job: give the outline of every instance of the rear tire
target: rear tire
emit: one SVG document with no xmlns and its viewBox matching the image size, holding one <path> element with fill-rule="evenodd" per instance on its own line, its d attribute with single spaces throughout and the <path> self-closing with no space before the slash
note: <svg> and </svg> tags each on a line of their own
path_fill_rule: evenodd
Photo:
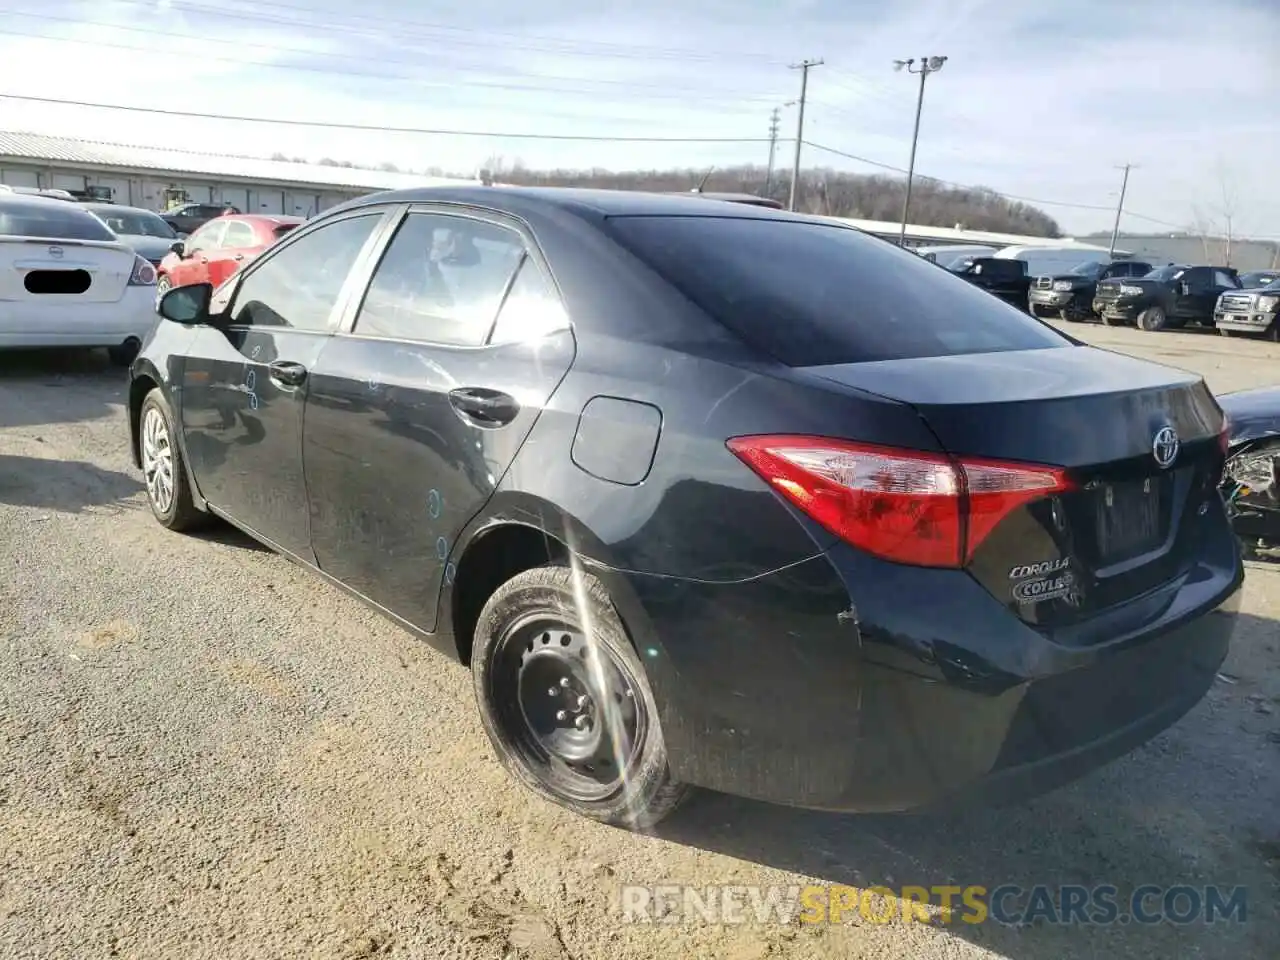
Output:
<svg viewBox="0 0 1280 960">
<path fill-rule="evenodd" d="M 176 440 L 177 435 L 175 421 L 163 392 L 158 387 L 152 389 L 144 399 L 139 415 L 138 443 L 148 501 L 154 516 L 161 525 L 176 532 L 196 529 L 206 523 L 209 517 L 195 506 L 181 449 Z"/>
<path fill-rule="evenodd" d="M 639 659 L 602 583 L 594 576 L 556 564 L 521 572 L 498 588 L 485 605 L 476 626 L 471 667 L 480 718 L 501 763 L 514 778 L 537 794 L 584 817 L 633 830 L 648 829 L 673 812 L 688 790 L 671 777 L 656 704 Z"/>
<path fill-rule="evenodd" d="M 131 337 L 118 346 L 109 347 L 107 351 L 109 360 L 113 365 L 128 368 L 137 356 L 141 347 L 141 341 L 136 338 Z"/>
</svg>

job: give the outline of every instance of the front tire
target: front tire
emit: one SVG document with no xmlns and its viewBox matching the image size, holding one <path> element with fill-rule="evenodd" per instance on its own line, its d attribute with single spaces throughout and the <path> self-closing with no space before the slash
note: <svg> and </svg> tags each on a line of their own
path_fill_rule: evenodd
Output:
<svg viewBox="0 0 1280 960">
<path fill-rule="evenodd" d="M 172 283 L 168 275 L 162 274 L 157 278 L 156 287 L 156 296 L 158 300 L 172 288 Z"/>
<path fill-rule="evenodd" d="M 1161 306 L 1151 306 L 1142 311 L 1138 316 L 1137 323 L 1139 329 L 1150 332 L 1156 332 L 1164 330 L 1168 325 L 1166 313 Z"/>
<path fill-rule="evenodd" d="M 176 441 L 177 433 L 173 415 L 161 389 L 157 387 L 152 389 L 144 399 L 139 415 L 139 450 L 149 506 L 160 525 L 177 532 L 195 529 L 204 523 L 208 516 L 195 506 L 181 449 Z"/>
<path fill-rule="evenodd" d="M 502 585 L 485 604 L 476 628 L 472 659 L 473 685 L 482 722 L 501 763 L 514 778 L 536 793 L 584 817 L 633 830 L 648 829 L 670 814 L 684 797 L 687 788 L 671 778 L 656 703 L 629 638 L 603 584 L 592 575 L 563 566 L 549 565 L 524 571 Z"/>
</svg>

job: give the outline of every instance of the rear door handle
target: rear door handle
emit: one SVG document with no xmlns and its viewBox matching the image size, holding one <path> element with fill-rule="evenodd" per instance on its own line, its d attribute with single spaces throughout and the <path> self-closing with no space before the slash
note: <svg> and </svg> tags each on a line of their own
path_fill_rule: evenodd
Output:
<svg viewBox="0 0 1280 960">
<path fill-rule="evenodd" d="M 282 386 L 289 387 L 295 387 L 300 385 L 305 381 L 308 372 L 306 367 L 299 363 L 287 361 L 275 361 L 268 366 L 269 375 L 273 381 Z"/>
<path fill-rule="evenodd" d="M 503 426 L 513 421 L 519 413 L 520 408 L 518 402 L 508 394 L 485 388 L 458 388 L 449 393 L 450 404 L 466 418 L 483 426 Z"/>
</svg>

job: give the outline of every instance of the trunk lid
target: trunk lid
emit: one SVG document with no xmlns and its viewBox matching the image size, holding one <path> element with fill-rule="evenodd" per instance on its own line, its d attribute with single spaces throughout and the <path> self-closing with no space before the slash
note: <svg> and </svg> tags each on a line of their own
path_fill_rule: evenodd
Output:
<svg viewBox="0 0 1280 960">
<path fill-rule="evenodd" d="M 14 303 L 71 302 L 113 303 L 121 300 L 134 269 L 136 256 L 133 250 L 121 242 L 51 239 L 0 236 L 0 302 Z"/>
<path fill-rule="evenodd" d="M 1183 574 L 1196 559 L 1201 506 L 1215 498 L 1224 460 L 1220 437 L 1224 422 L 1221 410 L 1200 376 L 1089 347 L 1058 348 L 815 367 L 809 373 L 912 405 L 949 453 L 959 456 L 1067 467 L 1074 486 L 1071 491 L 1026 504 L 1006 516 L 980 546 L 969 566 L 970 573 L 1025 621 L 1049 628 L 1075 623 L 1136 597 Z"/>
</svg>

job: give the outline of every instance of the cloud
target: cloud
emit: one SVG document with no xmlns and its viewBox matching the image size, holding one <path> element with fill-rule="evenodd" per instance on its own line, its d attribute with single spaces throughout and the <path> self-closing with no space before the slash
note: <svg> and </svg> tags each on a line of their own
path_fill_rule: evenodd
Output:
<svg viewBox="0 0 1280 960">
<path fill-rule="evenodd" d="M 53 0 L 37 5 L 28 1 L 3 29 L 46 39 L 0 33 L 0 88 L 11 93 L 206 112 L 383 125 L 536 134 L 764 138 L 770 111 L 799 95 L 799 74 L 787 65 L 807 56 L 826 60 L 811 72 L 805 139 L 894 166 L 906 166 L 917 89 L 917 78 L 891 71 L 894 57 L 948 55 L 947 67 L 927 82 L 917 167 L 925 175 L 1068 204 L 1044 208 L 1075 233 L 1109 227 L 1124 162 L 1135 162 L 1126 207 L 1177 226 L 1220 206 L 1222 173 L 1241 199 L 1234 229 L 1257 235 L 1280 234 L 1280 199 L 1272 199 L 1272 158 L 1280 147 L 1280 75 L 1270 48 L 1280 11 L 1270 0 L 1225 0 L 1208 8 L 1187 0 L 1051 0 L 1019 4 L 997 0 L 915 0 L 910 4 L 879 4 L 864 0 L 652 0 L 648 3 L 472 0 L 463 13 L 437 0 L 384 0 L 320 10 L 302 0 L 254 3 L 201 0 Z M 150 116 L 5 101 L 4 127 L 96 139 L 263 155 L 274 153 L 469 171 L 494 153 L 539 166 L 666 167 L 765 161 L 768 144 L 643 144 L 372 133 Z M 806 161 L 874 173 L 875 167 L 806 147 Z M 793 108 L 783 108 L 783 136 L 793 135 Z M 1125 227 L 1168 229 L 1134 217 Z"/>
</svg>

